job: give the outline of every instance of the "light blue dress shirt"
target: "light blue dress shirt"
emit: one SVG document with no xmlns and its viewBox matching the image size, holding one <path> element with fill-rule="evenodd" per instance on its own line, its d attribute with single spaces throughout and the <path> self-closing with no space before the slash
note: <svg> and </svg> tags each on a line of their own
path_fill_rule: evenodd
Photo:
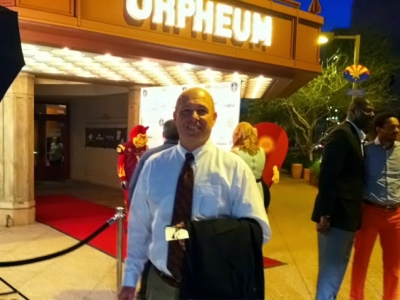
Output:
<svg viewBox="0 0 400 300">
<path fill-rule="evenodd" d="M 155 154 L 145 163 L 134 192 L 130 210 L 128 234 L 128 247 L 124 281 L 124 286 L 136 286 L 139 277 L 148 258 L 161 271 L 170 275 L 166 265 L 167 263 L 168 243 L 165 238 L 165 227 L 171 225 L 176 187 L 180 171 L 183 165 L 186 151 L 180 144 L 165 151 Z M 192 215 L 193 220 L 211 219 L 224 217 L 237 218 L 247 217 L 257 220 L 262 228 L 264 244 L 270 239 L 271 233 L 268 218 L 265 211 L 264 204 L 256 184 L 255 178 L 250 169 L 240 157 L 232 153 L 216 147 L 210 142 L 192 152 L 195 158 L 193 167 L 194 171 L 194 189 Z"/>
<path fill-rule="evenodd" d="M 390 205 L 400 203 L 400 143 L 395 140 L 393 147 L 386 149 L 380 142 L 377 137 L 374 142 L 369 143 L 365 147 L 366 154 L 365 159 L 365 184 L 364 195 L 366 199 L 381 205 Z"/>
</svg>

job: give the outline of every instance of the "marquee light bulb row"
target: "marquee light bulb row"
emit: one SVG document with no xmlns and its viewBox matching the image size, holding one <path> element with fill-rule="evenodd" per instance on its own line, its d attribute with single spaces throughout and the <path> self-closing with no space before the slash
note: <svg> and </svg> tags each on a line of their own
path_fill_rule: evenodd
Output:
<svg viewBox="0 0 400 300">
<path fill-rule="evenodd" d="M 145 59 L 130 59 L 109 55 L 111 54 L 100 55 L 72 50 L 66 48 L 62 49 L 36 45 L 26 44 L 22 44 L 26 65 L 23 70 L 27 72 L 38 74 L 53 74 L 62 77 L 62 76 L 84 78 L 87 80 L 91 78 L 113 81 L 131 82 L 133 84 L 171 86 L 169 85 L 203 84 L 218 82 L 224 82 L 237 80 L 242 82 L 242 89 L 241 94 L 242 98 L 258 98 L 262 97 L 272 80 L 271 78 L 260 77 L 243 74 L 224 72 L 203 67 L 186 64 L 178 64 L 165 61 L 156 61 Z"/>
</svg>

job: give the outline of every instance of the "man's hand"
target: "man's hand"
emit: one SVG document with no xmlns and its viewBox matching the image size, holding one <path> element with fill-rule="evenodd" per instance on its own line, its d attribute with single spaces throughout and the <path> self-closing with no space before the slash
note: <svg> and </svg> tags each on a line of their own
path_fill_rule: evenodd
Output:
<svg viewBox="0 0 400 300">
<path fill-rule="evenodd" d="M 136 288 L 134 287 L 123 286 L 118 296 L 118 300 L 134 300 L 135 298 L 135 292 Z"/>
<path fill-rule="evenodd" d="M 316 228 L 318 232 L 322 233 L 326 233 L 329 230 L 330 226 L 330 217 L 328 216 L 321 216 L 320 218 L 320 222 L 316 224 Z"/>
<path fill-rule="evenodd" d="M 275 183 L 279 183 L 280 175 L 280 173 L 278 168 L 275 164 L 275 166 L 273 166 L 273 173 L 272 182 Z"/>
<path fill-rule="evenodd" d="M 275 173 L 274 173 L 272 178 L 272 182 L 276 184 L 277 183 L 279 183 L 280 177 L 280 176 L 279 172 Z"/>
<path fill-rule="evenodd" d="M 126 190 L 128 189 L 128 185 L 127 181 L 122 181 L 121 183 L 121 187 Z"/>
</svg>

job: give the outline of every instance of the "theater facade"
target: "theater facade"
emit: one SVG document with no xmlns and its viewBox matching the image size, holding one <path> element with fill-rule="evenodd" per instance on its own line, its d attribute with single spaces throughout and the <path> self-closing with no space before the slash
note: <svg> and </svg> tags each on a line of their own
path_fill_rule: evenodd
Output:
<svg viewBox="0 0 400 300">
<path fill-rule="evenodd" d="M 35 221 L 34 179 L 75 179 L 113 186 L 117 181 L 114 171 L 113 159 L 99 167 L 99 161 L 107 161 L 116 154 L 109 149 L 93 149 L 84 145 L 84 131 L 91 123 L 130 128 L 139 123 L 140 87 L 220 82 L 240 78 L 242 85 L 242 99 L 286 97 L 320 74 L 318 37 L 323 23 L 322 17 L 298 9 L 300 3 L 290 0 L 112 0 L 0 0 L 0 4 L 18 12 L 21 37 L 26 65 L 7 93 L 0 106 L 0 140 L 5 147 L 0 148 L 0 178 L 3 183 L 0 187 L 0 225 L 5 225 L 7 219 L 12 219 L 14 225 L 30 224 Z M 67 153 L 65 165 L 61 171 L 52 171 L 45 158 L 51 135 L 58 130 L 62 130 Z M 39 146 L 42 139 L 46 144 Z"/>
</svg>

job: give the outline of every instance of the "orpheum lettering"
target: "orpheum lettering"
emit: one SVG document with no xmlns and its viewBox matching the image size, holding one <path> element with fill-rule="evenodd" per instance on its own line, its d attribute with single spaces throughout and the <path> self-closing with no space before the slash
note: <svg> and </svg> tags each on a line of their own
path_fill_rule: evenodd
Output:
<svg viewBox="0 0 400 300">
<path fill-rule="evenodd" d="M 131 18 L 137 20 L 145 20 L 151 18 L 151 23 L 160 24 L 177 28 L 186 28 L 188 18 L 192 18 L 192 31 L 198 32 L 226 38 L 231 38 L 240 42 L 248 41 L 265 46 L 271 46 L 272 40 L 272 18 L 261 14 L 229 5 L 212 1 L 194 0 L 126 0 L 126 11 Z"/>
</svg>

